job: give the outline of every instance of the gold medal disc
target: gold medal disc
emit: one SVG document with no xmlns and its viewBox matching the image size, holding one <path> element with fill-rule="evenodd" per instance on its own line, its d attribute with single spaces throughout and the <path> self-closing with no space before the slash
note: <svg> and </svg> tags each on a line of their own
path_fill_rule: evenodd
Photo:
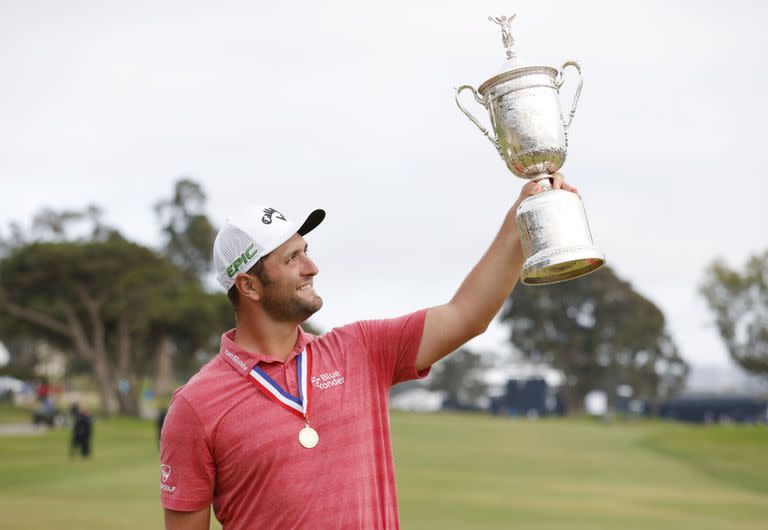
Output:
<svg viewBox="0 0 768 530">
<path fill-rule="evenodd" d="M 306 425 L 299 433 L 299 441 L 302 446 L 306 448 L 314 448 L 318 444 L 319 440 L 319 434 L 312 428 Z"/>
</svg>

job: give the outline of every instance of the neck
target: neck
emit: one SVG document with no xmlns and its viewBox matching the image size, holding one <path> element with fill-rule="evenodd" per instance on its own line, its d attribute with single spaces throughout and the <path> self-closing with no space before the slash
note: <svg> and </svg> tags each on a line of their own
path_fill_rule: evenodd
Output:
<svg viewBox="0 0 768 530">
<path fill-rule="evenodd" d="M 237 313 L 235 342 L 245 350 L 259 353 L 284 362 L 293 351 L 298 337 L 298 323 L 292 322 L 278 322 L 262 317 L 262 318 L 252 315 Z"/>
</svg>

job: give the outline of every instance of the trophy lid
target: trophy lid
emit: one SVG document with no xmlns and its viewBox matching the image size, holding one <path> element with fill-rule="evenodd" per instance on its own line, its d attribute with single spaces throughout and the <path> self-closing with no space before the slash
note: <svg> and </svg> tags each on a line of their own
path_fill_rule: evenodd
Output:
<svg viewBox="0 0 768 530">
<path fill-rule="evenodd" d="M 511 22 L 516 17 L 516 13 L 511 16 L 488 17 L 488 20 L 495 23 L 500 26 L 502 34 L 502 41 L 506 51 L 506 59 L 496 73 L 502 73 L 519 68 L 523 66 L 518 56 L 515 44 L 515 40 L 511 32 Z"/>
<path fill-rule="evenodd" d="M 506 59 L 493 76 L 484 82 L 478 89 L 481 94 L 484 94 L 486 90 L 502 82 L 531 73 L 545 73 L 554 76 L 557 74 L 557 70 L 551 67 L 530 65 L 522 61 L 519 57 L 511 31 L 511 22 L 516 17 L 516 13 L 511 16 L 488 17 L 488 20 L 500 26 L 502 34 L 502 40 L 506 53 Z"/>
</svg>

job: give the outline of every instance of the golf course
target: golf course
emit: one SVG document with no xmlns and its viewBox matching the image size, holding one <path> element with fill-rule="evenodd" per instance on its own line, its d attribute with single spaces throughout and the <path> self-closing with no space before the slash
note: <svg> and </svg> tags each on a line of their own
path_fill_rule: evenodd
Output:
<svg viewBox="0 0 768 530">
<path fill-rule="evenodd" d="M 391 414 L 402 529 L 553 529 L 572 530 L 623 529 L 680 530 L 767 529 L 768 517 L 768 427 L 736 425 L 697 426 L 653 421 L 604 421 L 589 419 L 544 419 L 532 421 L 471 414 Z M 158 495 L 159 461 L 153 422 L 121 418 L 95 421 L 92 459 L 68 458 L 69 431 L 62 429 L 25 434 L 6 429 L 0 439 L 0 528 L 26 530 L 154 529 L 163 527 Z M 0 427 L 29 421 L 27 414 L 4 405 L 0 409 Z"/>
</svg>

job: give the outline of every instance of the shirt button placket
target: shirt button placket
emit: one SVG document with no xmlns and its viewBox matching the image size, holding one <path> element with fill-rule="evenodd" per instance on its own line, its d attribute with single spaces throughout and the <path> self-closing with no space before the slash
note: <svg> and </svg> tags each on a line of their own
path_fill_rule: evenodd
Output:
<svg viewBox="0 0 768 530">
<path fill-rule="evenodd" d="M 291 363 L 287 363 L 283 365 L 283 370 L 286 382 L 286 387 L 289 393 L 294 396 L 298 396 L 299 395 L 297 386 L 296 377 L 297 374 L 293 368 L 295 362 Z"/>
</svg>

